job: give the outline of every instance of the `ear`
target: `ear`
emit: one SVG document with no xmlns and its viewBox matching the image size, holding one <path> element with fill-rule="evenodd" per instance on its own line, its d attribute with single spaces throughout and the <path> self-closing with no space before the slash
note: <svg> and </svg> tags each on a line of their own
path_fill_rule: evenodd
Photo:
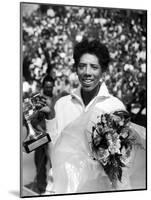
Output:
<svg viewBox="0 0 151 200">
<path fill-rule="evenodd" d="M 104 82 L 105 80 L 105 78 L 107 74 L 106 70 L 104 73 L 103 71 L 102 78 Z"/>
<path fill-rule="evenodd" d="M 77 73 L 75 74 L 78 74 L 78 68 L 76 64 L 74 64 L 73 67 L 73 71 Z"/>
<path fill-rule="evenodd" d="M 106 72 L 102 72 L 102 75 L 100 79 L 101 82 L 105 82 Z"/>
</svg>

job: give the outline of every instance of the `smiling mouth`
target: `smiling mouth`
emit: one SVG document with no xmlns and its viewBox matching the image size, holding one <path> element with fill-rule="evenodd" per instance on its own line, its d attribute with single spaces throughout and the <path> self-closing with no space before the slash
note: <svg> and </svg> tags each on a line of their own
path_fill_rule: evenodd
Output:
<svg viewBox="0 0 151 200">
<path fill-rule="evenodd" d="M 83 80 L 82 81 L 84 85 L 89 85 L 93 83 L 93 80 L 88 79 L 85 79 Z"/>
</svg>

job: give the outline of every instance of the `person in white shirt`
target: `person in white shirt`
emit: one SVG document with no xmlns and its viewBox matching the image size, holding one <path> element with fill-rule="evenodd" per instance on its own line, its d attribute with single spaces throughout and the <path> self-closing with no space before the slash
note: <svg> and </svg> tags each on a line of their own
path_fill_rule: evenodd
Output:
<svg viewBox="0 0 151 200">
<path fill-rule="evenodd" d="M 49 108 L 43 108 L 43 111 L 48 114 L 46 120 L 48 132 L 50 133 L 52 139 L 52 143 L 54 143 L 60 135 L 63 129 L 74 120 L 79 117 L 81 113 L 87 111 L 92 103 L 100 97 L 104 99 L 98 102 L 102 108 L 102 102 L 104 107 L 105 106 L 108 110 L 112 109 L 112 110 L 116 109 L 116 105 L 120 108 L 125 110 L 125 107 L 121 101 L 115 97 L 109 94 L 108 90 L 105 84 L 102 80 L 102 75 L 106 72 L 108 65 L 110 59 L 108 50 L 105 45 L 102 44 L 98 41 L 94 41 L 90 42 L 86 39 L 84 42 L 78 43 L 74 50 L 74 58 L 75 62 L 74 66 L 76 69 L 77 73 L 81 86 L 73 91 L 70 95 L 63 97 L 57 101 L 54 108 L 49 103 Z"/>
<path fill-rule="evenodd" d="M 52 140 L 50 146 L 51 150 L 52 166 L 54 181 L 53 191 L 57 194 L 70 193 L 93 192 L 100 191 L 107 191 L 112 190 L 110 182 L 104 171 L 97 162 L 92 159 L 89 143 L 90 139 L 88 132 L 90 132 L 92 127 L 92 122 L 95 122 L 97 115 L 101 115 L 103 113 L 108 113 L 120 110 L 126 110 L 126 109 L 122 102 L 117 98 L 109 94 L 108 90 L 102 78 L 107 69 L 110 58 L 107 47 L 98 40 L 83 40 L 75 45 L 73 58 L 75 62 L 74 66 L 76 70 L 80 83 L 80 87 L 70 94 L 59 99 L 53 108 L 50 104 L 42 109 L 43 112 L 47 113 L 46 122 L 46 126 Z M 123 183 L 119 184 L 118 189 L 131 189 L 128 173 L 123 175 Z"/>
</svg>

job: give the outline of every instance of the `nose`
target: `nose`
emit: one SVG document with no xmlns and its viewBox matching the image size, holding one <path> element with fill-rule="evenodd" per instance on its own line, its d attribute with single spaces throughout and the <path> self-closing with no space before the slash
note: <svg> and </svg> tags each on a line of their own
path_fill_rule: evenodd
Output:
<svg viewBox="0 0 151 200">
<path fill-rule="evenodd" d="M 87 75 L 91 75 L 91 66 L 88 64 L 85 68 L 85 74 Z"/>
</svg>

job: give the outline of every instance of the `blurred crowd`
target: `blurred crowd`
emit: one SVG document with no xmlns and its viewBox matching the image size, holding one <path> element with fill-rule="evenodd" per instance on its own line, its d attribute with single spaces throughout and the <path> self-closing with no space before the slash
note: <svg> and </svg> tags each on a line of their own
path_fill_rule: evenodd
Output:
<svg viewBox="0 0 151 200">
<path fill-rule="evenodd" d="M 72 54 L 73 46 L 76 42 L 80 41 L 85 37 L 99 38 L 109 49 L 111 60 L 108 72 L 105 78 L 106 83 L 111 93 L 121 99 L 127 107 L 130 112 L 145 114 L 146 106 L 146 11 L 99 8 L 86 7 L 45 5 L 42 4 L 29 15 L 24 14 L 22 18 L 22 36 L 23 40 L 22 44 L 23 56 L 23 97 L 28 97 L 40 90 L 40 85 L 44 76 L 50 73 L 55 80 L 54 95 L 59 95 L 64 93 L 68 93 L 78 86 L 79 84 L 77 76 L 73 67 L 73 61 Z"/>
</svg>

